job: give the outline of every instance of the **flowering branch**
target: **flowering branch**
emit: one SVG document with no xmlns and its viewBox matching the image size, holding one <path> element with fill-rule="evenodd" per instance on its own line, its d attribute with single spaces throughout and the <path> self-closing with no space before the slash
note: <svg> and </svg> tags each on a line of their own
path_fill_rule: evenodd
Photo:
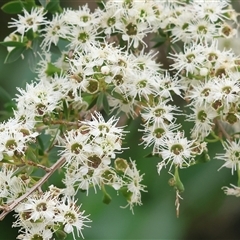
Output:
<svg viewBox="0 0 240 240">
<path fill-rule="evenodd" d="M 65 162 L 65 158 L 61 157 L 63 158 L 61 158 L 49 168 L 49 172 L 44 175 L 39 181 L 24 194 L 23 195 L 16 199 L 11 203 L 5 206 L 4 205 L 4 209 L 0 215 L 0 221 L 2 221 L 8 213 L 9 213 L 14 210 L 14 208 L 31 194 L 43 185 L 55 171 L 61 167 Z"/>
<path fill-rule="evenodd" d="M 146 191 L 142 183 L 143 177 L 137 167 L 136 161 L 119 157 L 127 149 L 122 146 L 130 131 L 125 130 L 125 123 L 137 118 L 141 119 L 139 148 L 151 149 L 149 155 L 158 158 L 157 173 L 167 168 L 174 179 L 170 182 L 176 191 L 176 213 L 178 218 L 181 198 L 180 193 L 185 189 L 177 171 L 209 160 L 208 149 L 211 143 L 221 141 L 225 153 L 217 153 L 215 158 L 223 161 L 222 167 L 230 168 L 232 174 L 239 170 L 240 162 L 240 138 L 234 133 L 239 132 L 235 127 L 240 124 L 240 86 L 239 81 L 240 61 L 232 49 L 228 50 L 220 49 L 220 38 L 230 39 L 237 36 L 238 15 L 227 0 L 210 1 L 161 1 L 113 0 L 103 1 L 92 13 L 87 5 L 81 7 L 77 10 L 61 8 L 58 0 L 54 1 L 29 1 L 19 5 L 19 1 L 11 1 L 0 8 L 7 13 L 20 13 L 8 23 L 13 31 L 1 44 L 7 47 L 8 53 L 5 62 L 12 62 L 20 58 L 29 59 L 30 68 L 38 75 L 37 79 L 27 84 L 25 89 L 17 88 L 13 117 L 0 124 L 0 178 L 4 179 L 0 184 L 1 220 L 11 211 L 15 210 L 17 219 L 12 226 L 20 228 L 19 239 L 52 239 L 60 230 L 67 234 L 71 233 L 76 240 L 75 233 L 82 238 L 82 229 L 89 220 L 78 207 L 74 198 L 82 189 L 88 195 L 90 187 L 96 192 L 100 189 L 104 192 L 104 202 L 109 203 L 112 199 L 106 191 L 106 185 L 123 194 L 132 212 L 135 205 L 142 205 L 141 194 Z M 62 190 L 52 186 L 46 191 L 37 191 L 57 169 L 63 166 Z M 48 158 L 38 164 L 46 153 L 60 156 L 58 161 L 48 169 Z M 47 173 L 32 187 L 34 174 L 38 167 L 44 169 Z M 160 63 L 157 48 L 162 45 L 165 47 L 164 64 Z M 224 128 L 225 123 L 232 127 L 233 139 Z M 192 122 L 192 129 L 185 128 L 183 121 Z M 15 171 L 20 159 L 24 167 Z M 226 192 L 236 193 L 239 189 L 227 190 Z M 185 100 L 186 113 L 182 109 Z M 155 45 L 148 40 L 153 37 Z M 127 146 L 131 146 L 131 139 Z"/>
</svg>

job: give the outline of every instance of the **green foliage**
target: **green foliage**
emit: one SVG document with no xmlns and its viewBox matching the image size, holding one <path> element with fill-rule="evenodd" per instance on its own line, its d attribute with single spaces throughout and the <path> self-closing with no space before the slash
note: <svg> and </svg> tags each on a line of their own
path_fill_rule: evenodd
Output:
<svg viewBox="0 0 240 240">
<path fill-rule="evenodd" d="M 47 2 L 47 3 L 44 7 L 48 12 L 53 13 L 58 13 L 62 12 L 62 9 L 60 5 L 59 0 L 50 0 L 48 1 L 40 1 L 43 2 L 45 4 Z"/>
<path fill-rule="evenodd" d="M 27 46 L 23 46 L 19 47 L 16 47 L 7 54 L 9 55 L 7 55 L 5 60 L 4 63 L 11 63 L 19 59 L 27 48 L 25 47 Z"/>
<path fill-rule="evenodd" d="M 34 7 L 36 6 L 34 1 L 25 0 L 25 1 L 20 0 L 18 1 L 11 1 L 3 5 L 1 8 L 2 11 L 9 14 L 16 14 L 21 13 L 25 8 L 28 12 L 29 11 Z"/>
</svg>

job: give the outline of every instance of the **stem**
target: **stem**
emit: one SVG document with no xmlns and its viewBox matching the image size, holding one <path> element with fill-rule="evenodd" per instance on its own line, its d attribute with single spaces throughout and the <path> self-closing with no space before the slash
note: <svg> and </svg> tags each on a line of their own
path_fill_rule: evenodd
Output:
<svg viewBox="0 0 240 240">
<path fill-rule="evenodd" d="M 232 141 L 232 137 L 227 133 L 223 126 L 220 122 L 219 120 L 215 119 L 215 122 L 219 129 L 223 135 L 224 136 L 226 136 L 224 137 L 230 141 Z"/>
<path fill-rule="evenodd" d="M 82 124 L 79 122 L 70 122 L 63 120 L 53 120 L 52 119 L 51 124 L 55 125 L 60 124 L 71 126 L 79 126 Z"/>
<path fill-rule="evenodd" d="M 49 168 L 49 172 L 48 172 L 32 187 L 24 194 L 15 200 L 10 204 L 5 206 L 3 211 L 0 215 L 0 221 L 4 219 L 6 215 L 12 211 L 16 206 L 31 194 L 45 183 L 54 172 L 62 166 L 65 162 L 65 158 L 61 157 L 63 158 L 61 158 Z"/>
<path fill-rule="evenodd" d="M 237 169 L 238 181 L 238 187 L 240 187 L 240 172 L 239 165 L 237 165 Z"/>
<path fill-rule="evenodd" d="M 175 165 L 175 170 L 174 174 L 175 186 L 177 190 L 177 191 L 182 192 L 184 191 L 184 186 L 180 179 L 178 169 L 178 167 L 179 166 Z"/>
<path fill-rule="evenodd" d="M 46 171 L 46 172 L 50 172 L 51 170 L 51 168 L 49 168 L 40 164 L 34 162 L 30 160 L 27 160 L 23 161 L 26 165 L 33 166 L 40 168 Z"/>
</svg>

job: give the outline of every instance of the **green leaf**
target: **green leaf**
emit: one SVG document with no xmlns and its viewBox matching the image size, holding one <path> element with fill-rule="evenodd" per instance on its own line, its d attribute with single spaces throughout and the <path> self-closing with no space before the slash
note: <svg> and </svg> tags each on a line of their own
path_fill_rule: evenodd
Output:
<svg viewBox="0 0 240 240">
<path fill-rule="evenodd" d="M 48 12 L 53 13 L 57 13 L 58 11 L 58 13 L 62 12 L 62 8 L 60 7 L 59 0 L 50 0 L 46 7 L 45 8 Z"/>
<path fill-rule="evenodd" d="M 19 1 L 11 1 L 13 2 L 9 2 L 5 4 L 1 7 L 2 11 L 9 14 L 16 14 L 22 12 L 23 7 L 21 2 Z"/>
<path fill-rule="evenodd" d="M 159 36 L 157 36 L 152 39 L 150 40 L 153 42 L 165 42 L 167 38 L 164 36 L 165 37 Z"/>
<path fill-rule="evenodd" d="M 25 43 L 21 42 L 11 41 L 7 41 L 9 42 L 0 42 L 0 44 L 6 47 L 21 47 L 25 46 Z"/>
<path fill-rule="evenodd" d="M 156 42 L 153 47 L 154 48 L 156 48 L 164 44 L 167 40 L 167 36 L 157 36 L 152 39 L 151 40 L 152 42 Z"/>
<path fill-rule="evenodd" d="M 32 49 L 34 53 L 37 53 L 40 49 L 41 39 L 39 38 L 34 38 L 32 42 Z"/>
<path fill-rule="evenodd" d="M 152 48 L 156 48 L 161 46 L 166 42 L 156 42 L 158 43 L 154 44 Z"/>
<path fill-rule="evenodd" d="M 67 235 L 63 230 L 58 230 L 53 234 L 55 234 L 57 238 L 56 239 L 62 240 L 66 239 Z"/>
<path fill-rule="evenodd" d="M 37 5 L 34 2 L 30 1 L 26 2 L 18 1 L 11 1 L 5 4 L 1 7 L 2 11 L 9 14 L 16 14 L 21 13 L 25 8 L 28 12 L 29 11 L 34 7 Z"/>
<path fill-rule="evenodd" d="M 124 197 L 125 197 L 127 201 L 130 201 L 133 193 L 127 190 L 129 189 L 126 187 L 122 187 L 120 190 L 120 191 Z"/>
<path fill-rule="evenodd" d="M 39 150 L 38 151 L 40 156 L 43 156 L 44 154 L 44 145 L 42 140 L 40 136 L 36 136 L 38 137 L 36 138 L 39 145 Z"/>
<path fill-rule="evenodd" d="M 11 101 L 6 102 L 4 105 L 4 109 L 6 109 L 6 111 L 10 114 L 14 113 L 13 112 L 13 109 L 16 109 L 16 103 L 15 102 L 11 100 Z"/>
<path fill-rule="evenodd" d="M 57 73 L 57 74 L 61 74 L 61 69 L 57 67 L 51 63 L 49 61 L 48 66 L 48 67 L 46 71 L 44 72 L 48 75 L 46 76 L 52 76 Z"/>
<path fill-rule="evenodd" d="M 104 93 L 102 102 L 103 106 L 103 108 L 106 114 L 109 114 L 109 105 L 106 93 Z"/>
<path fill-rule="evenodd" d="M 110 203 L 112 199 L 111 200 L 111 196 L 107 193 L 105 191 L 103 198 L 103 203 L 108 204 Z"/>
<path fill-rule="evenodd" d="M 103 203 L 108 204 L 110 203 L 112 199 L 110 195 L 107 193 L 105 187 L 103 186 L 105 185 L 101 186 L 101 189 L 103 193 Z"/>
<path fill-rule="evenodd" d="M 68 119 L 69 115 L 68 106 L 65 100 L 63 100 L 63 110 L 65 118 Z"/>
<path fill-rule="evenodd" d="M 101 10 L 104 10 L 105 8 L 105 2 L 107 1 L 97 1 L 96 3 Z"/>
<path fill-rule="evenodd" d="M 35 149 L 34 149 L 31 147 L 29 147 L 25 153 L 26 157 L 26 159 L 31 159 L 31 161 L 37 162 L 38 160 L 35 153 Z"/>
<path fill-rule="evenodd" d="M 12 101 L 12 97 L 10 95 L 4 88 L 0 86 L 0 99 L 6 102 L 11 101 Z"/>
<path fill-rule="evenodd" d="M 27 49 L 26 53 L 26 57 L 29 65 L 30 70 L 33 72 L 35 72 L 36 67 L 37 63 L 37 57 L 35 53 L 34 53 L 32 49 Z"/>
<path fill-rule="evenodd" d="M 33 40 L 34 38 L 34 33 L 32 29 L 29 29 L 26 34 L 27 39 L 29 40 Z"/>
<path fill-rule="evenodd" d="M 47 0 L 39 0 L 39 1 L 43 8 L 44 7 L 45 8 L 47 6 L 48 2 Z"/>
<path fill-rule="evenodd" d="M 94 97 L 89 104 L 89 105 L 87 109 L 88 110 L 92 108 L 92 106 L 93 108 L 96 103 L 98 99 L 97 97 Z"/>
<path fill-rule="evenodd" d="M 61 52 L 58 46 L 57 46 L 52 43 L 50 48 L 50 52 L 56 54 L 61 55 Z"/>
<path fill-rule="evenodd" d="M 26 47 L 24 46 L 22 47 L 17 47 L 10 51 L 6 57 L 4 63 L 11 63 L 17 60 L 23 53 L 26 49 Z"/>
<path fill-rule="evenodd" d="M 98 109 L 102 109 L 101 108 L 103 104 L 104 93 L 103 92 L 99 92 L 101 93 L 99 94 L 97 100 L 96 105 Z"/>
</svg>

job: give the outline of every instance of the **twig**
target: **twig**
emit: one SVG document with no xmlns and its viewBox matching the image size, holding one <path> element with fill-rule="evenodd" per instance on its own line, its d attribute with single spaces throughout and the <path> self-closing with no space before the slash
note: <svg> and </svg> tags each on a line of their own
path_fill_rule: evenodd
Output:
<svg viewBox="0 0 240 240">
<path fill-rule="evenodd" d="M 30 160 L 26 160 L 22 162 L 26 164 L 29 166 L 34 166 L 42 169 L 47 172 L 51 172 L 51 168 L 49 168 L 40 164 L 34 162 Z"/>
<path fill-rule="evenodd" d="M 232 141 L 232 137 L 228 134 L 222 125 L 219 120 L 215 119 L 215 122 L 221 132 L 225 137 L 227 139 L 230 141 Z"/>
<path fill-rule="evenodd" d="M 177 219 L 179 217 L 180 203 L 180 198 L 182 200 L 183 199 L 180 195 L 179 191 L 177 189 L 176 191 L 176 198 L 175 203 L 176 209 L 176 213 Z"/>
<path fill-rule="evenodd" d="M 49 168 L 51 170 L 45 174 L 37 183 L 24 194 L 15 200 L 10 204 L 6 206 L 5 206 L 3 211 L 0 215 L 0 221 L 4 219 L 6 215 L 12 211 L 17 205 L 31 194 L 46 182 L 52 174 L 64 164 L 66 160 L 62 157 L 54 164 Z"/>
<path fill-rule="evenodd" d="M 69 122 L 65 120 L 53 120 L 52 119 L 51 124 L 58 125 L 56 124 L 61 124 L 71 126 L 78 126 L 81 124 L 78 122 Z"/>
</svg>

